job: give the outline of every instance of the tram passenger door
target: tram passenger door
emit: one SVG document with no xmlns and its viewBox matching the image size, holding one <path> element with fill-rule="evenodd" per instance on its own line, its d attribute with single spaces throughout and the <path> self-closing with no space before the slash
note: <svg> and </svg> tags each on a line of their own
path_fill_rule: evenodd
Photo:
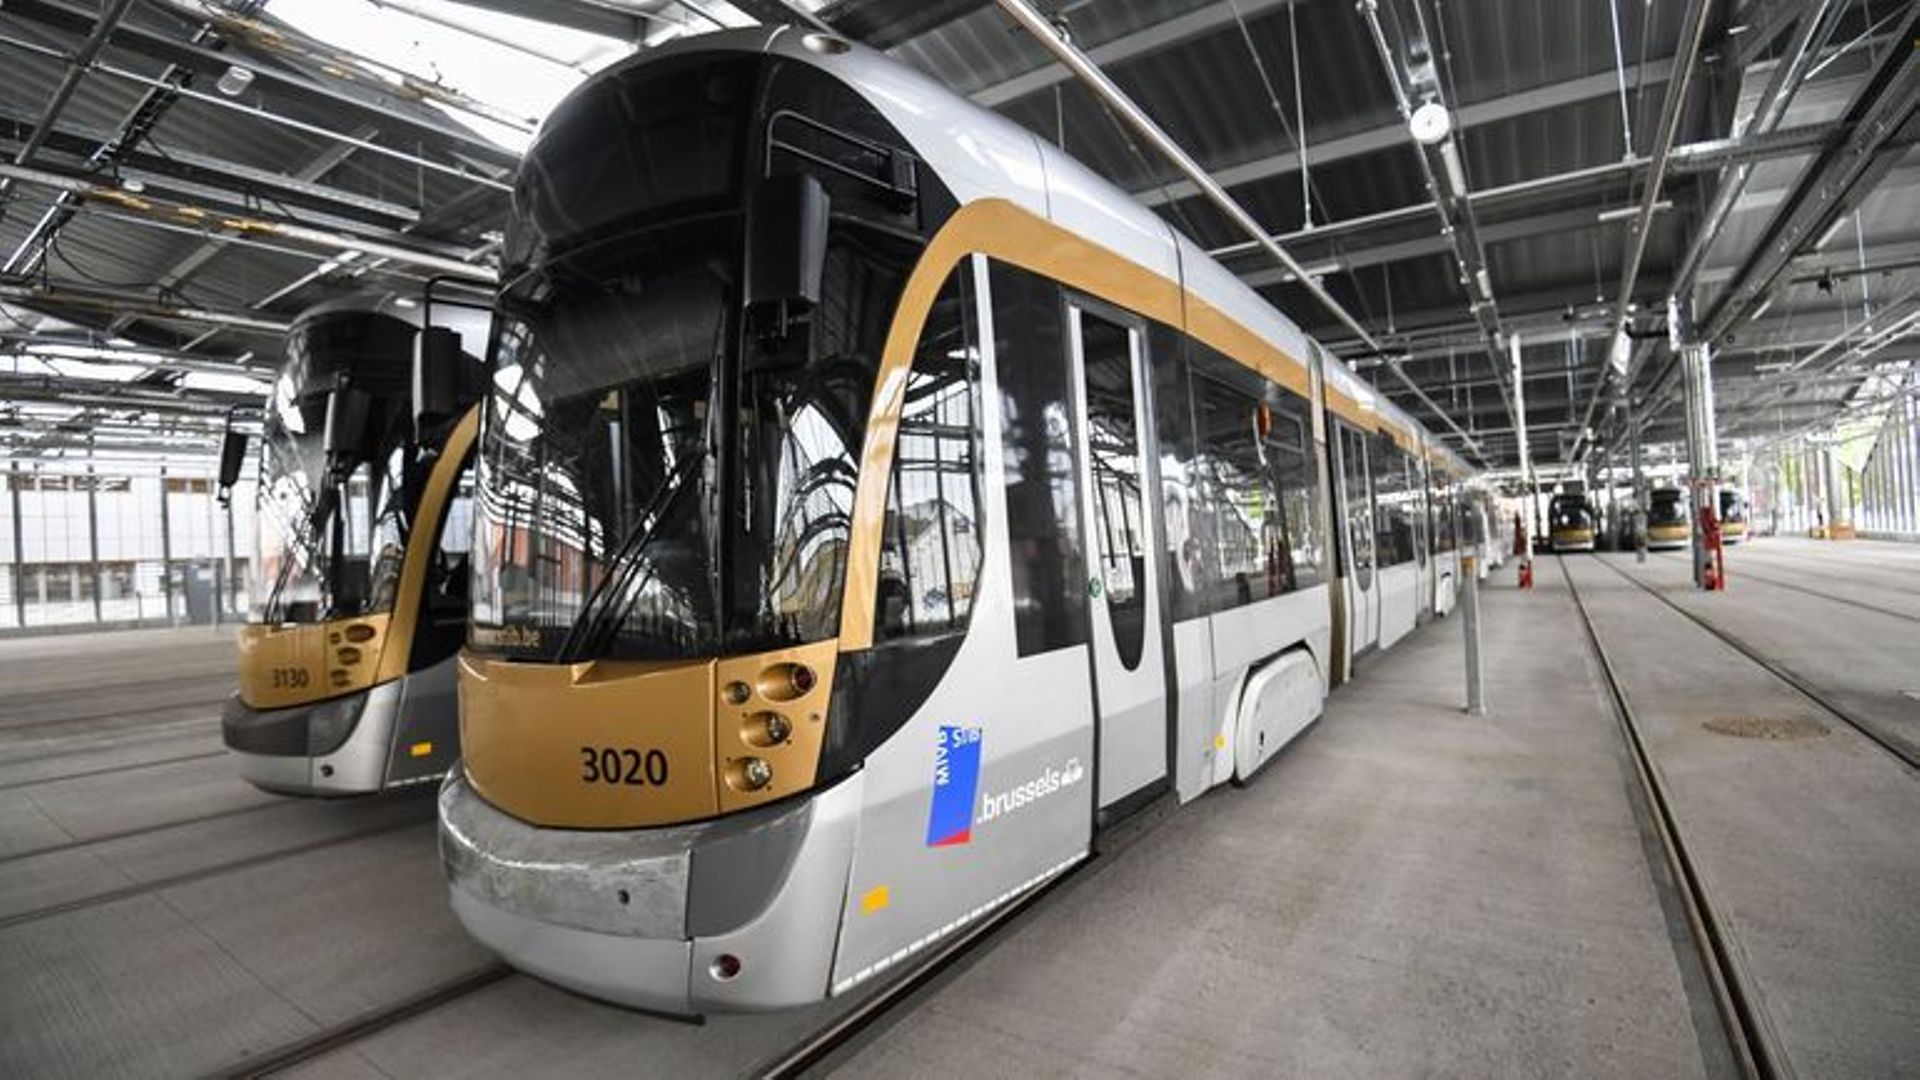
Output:
<svg viewBox="0 0 1920 1080">
<path fill-rule="evenodd" d="M 1147 448 L 1141 433 L 1151 425 L 1143 387 L 1144 336 L 1142 326 L 1075 303 L 1069 305 L 1069 339 L 1078 398 L 1078 451 L 1082 477 L 1082 512 L 1088 544 L 1088 590 L 1096 700 L 1097 808 L 1105 810 L 1167 776 L 1168 716 L 1162 630 L 1162 593 L 1158 562 L 1160 515 L 1146 513 Z"/>
<path fill-rule="evenodd" d="M 1348 657 L 1353 657 L 1377 643 L 1379 632 L 1379 600 L 1375 580 L 1375 540 L 1373 500 L 1368 480 L 1365 439 L 1347 425 L 1336 423 L 1345 538 L 1348 556 L 1345 583 L 1348 618 Z"/>
</svg>

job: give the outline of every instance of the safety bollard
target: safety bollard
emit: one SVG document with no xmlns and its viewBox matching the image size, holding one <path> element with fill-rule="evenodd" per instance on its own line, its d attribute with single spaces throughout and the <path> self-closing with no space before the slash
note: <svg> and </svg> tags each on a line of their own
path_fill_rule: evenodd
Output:
<svg viewBox="0 0 1920 1080">
<path fill-rule="evenodd" d="M 1462 561 L 1462 574 L 1464 578 L 1464 594 L 1462 601 L 1466 662 L 1467 714 L 1478 716 L 1485 714 L 1484 685 L 1481 661 L 1477 575 L 1474 556 L 1467 556 Z"/>
</svg>

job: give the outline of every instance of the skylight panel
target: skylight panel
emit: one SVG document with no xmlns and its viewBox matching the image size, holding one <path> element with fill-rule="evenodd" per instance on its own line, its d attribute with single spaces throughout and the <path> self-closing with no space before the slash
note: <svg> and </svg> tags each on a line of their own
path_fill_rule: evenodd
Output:
<svg viewBox="0 0 1920 1080">
<path fill-rule="evenodd" d="M 365 70 L 393 84 L 401 74 L 470 99 L 482 108 L 471 110 L 429 99 L 428 103 L 490 140 L 517 152 L 525 150 L 539 121 L 587 75 L 628 54 L 630 47 L 616 39 L 442 0 L 273 0 L 267 11 L 302 34 L 372 62 Z"/>
</svg>

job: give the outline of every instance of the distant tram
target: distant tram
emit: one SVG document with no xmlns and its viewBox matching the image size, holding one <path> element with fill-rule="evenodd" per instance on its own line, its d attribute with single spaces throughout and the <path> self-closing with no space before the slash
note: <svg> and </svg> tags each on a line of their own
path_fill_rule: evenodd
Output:
<svg viewBox="0 0 1920 1080">
<path fill-rule="evenodd" d="M 1040 139 L 880 55 L 827 36 L 757 28 L 690 38 L 599 72 L 551 115 L 517 173 L 476 463 L 472 627 L 460 663 L 463 763 L 440 790 L 440 834 L 453 911 L 473 935 L 521 969 L 591 996 L 674 1013 L 790 1007 L 862 986 L 1087 857 L 1101 830 L 1146 805 L 1250 777 L 1313 721 L 1357 654 L 1386 647 L 1453 602 L 1467 468 L 1167 223 Z"/>
<path fill-rule="evenodd" d="M 1741 492 L 1732 488 L 1722 488 L 1718 494 L 1720 523 L 1723 543 L 1731 545 L 1743 542 L 1747 538 L 1749 530 L 1747 500 Z"/>
<path fill-rule="evenodd" d="M 1670 550 L 1687 548 L 1691 540 L 1691 523 L 1690 504 L 1685 492 L 1678 488 L 1656 488 L 1650 493 L 1647 517 L 1647 540 L 1649 550 Z"/>
<path fill-rule="evenodd" d="M 1590 502 L 1584 494 L 1563 493 L 1554 496 L 1549 505 L 1549 543 L 1553 552 L 1591 552 L 1595 550 L 1596 536 L 1595 516 Z"/>
<path fill-rule="evenodd" d="M 415 351 L 421 320 L 418 302 L 358 296 L 318 307 L 298 318 L 287 342 L 287 357 L 269 401 L 258 465 L 257 541 L 249 620 L 240 632 L 239 688 L 224 708 L 222 734 L 243 778 L 268 791 L 296 795 L 353 795 L 439 779 L 459 756 L 454 657 L 463 639 L 467 608 L 471 451 L 477 427 L 477 382 L 421 410 L 414 409 Z M 476 355 L 484 339 L 484 323 L 472 332 Z"/>
</svg>

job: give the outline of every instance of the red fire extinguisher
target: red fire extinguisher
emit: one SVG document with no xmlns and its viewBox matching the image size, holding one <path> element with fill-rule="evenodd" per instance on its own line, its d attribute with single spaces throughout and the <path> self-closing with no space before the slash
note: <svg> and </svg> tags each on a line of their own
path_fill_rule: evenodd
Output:
<svg viewBox="0 0 1920 1080">
<path fill-rule="evenodd" d="M 1722 529 L 1714 508 L 1709 505 L 1703 505 L 1700 512 L 1703 538 L 1707 554 L 1707 560 L 1704 570 L 1705 575 L 1704 586 L 1708 591 L 1722 591 L 1725 587 L 1724 551 Z"/>
<path fill-rule="evenodd" d="M 1520 588 L 1530 590 L 1533 586 L 1533 577 L 1531 561 L 1528 556 L 1527 529 L 1525 518 L 1516 511 L 1515 520 L 1515 536 L 1514 554 L 1518 560 L 1518 584 Z"/>
</svg>

